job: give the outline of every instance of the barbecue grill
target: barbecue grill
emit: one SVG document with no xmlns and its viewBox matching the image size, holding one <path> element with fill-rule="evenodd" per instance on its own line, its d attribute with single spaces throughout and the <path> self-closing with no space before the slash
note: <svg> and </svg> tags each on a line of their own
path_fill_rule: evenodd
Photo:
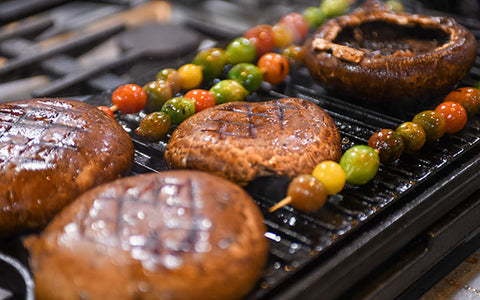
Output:
<svg viewBox="0 0 480 300">
<path fill-rule="evenodd" d="M 474 116 L 460 133 L 446 136 L 425 146 L 419 153 L 405 154 L 395 162 L 381 165 L 378 175 L 365 186 L 348 186 L 339 194 L 330 196 L 325 206 L 317 212 L 306 214 L 287 206 L 272 213 L 267 209 L 285 196 L 289 180 L 279 177 L 268 177 L 255 180 L 244 188 L 254 197 L 264 214 L 271 248 L 264 275 L 246 299 L 324 299 L 345 298 L 380 299 L 417 296 L 447 271 L 439 268 L 448 259 L 450 268 L 479 246 L 480 202 L 478 187 L 480 180 L 480 118 Z M 288 11 L 299 11 L 310 5 L 316 5 L 318 1 L 248 1 L 248 16 L 239 1 L 203 1 L 193 11 L 188 0 L 172 3 L 170 26 L 187 37 L 187 41 L 171 40 L 186 51 L 170 51 L 163 49 L 162 55 L 144 54 L 118 47 L 120 41 L 133 31 L 145 25 L 130 25 L 122 22 L 55 41 L 52 37 L 82 28 L 101 19 L 148 5 L 151 1 L 110 0 L 106 1 L 22 1 L 42 4 L 26 8 L 15 1 L 0 1 L 0 12 L 12 11 L 8 14 L 0 13 L 0 25 L 18 21 L 18 25 L 0 27 L 0 56 L 7 58 L 0 66 L 0 88 L 13 97 L 25 97 L 25 90 L 29 91 L 28 97 L 55 96 L 73 98 L 96 105 L 110 105 L 110 94 L 116 86 L 128 82 L 144 84 L 151 80 L 161 68 L 176 67 L 191 60 L 198 46 L 222 43 L 239 35 L 247 28 L 260 23 L 272 23 Z M 318 104 L 333 117 L 340 131 L 344 150 L 356 144 L 366 144 L 370 135 L 382 128 L 396 128 L 400 123 L 410 120 L 417 112 L 435 107 L 442 99 L 421 100 L 413 103 L 383 105 L 364 101 L 325 90 L 312 79 L 305 67 L 296 67 L 284 83 L 274 87 L 264 84 L 260 91 L 248 97 L 248 101 L 258 101 L 286 97 L 300 97 Z M 14 298 L 32 298 L 34 289 L 29 271 L 26 250 L 22 247 L 20 237 L 0 241 L 0 287 Z M 166 142 L 152 143 L 144 141 L 133 133 L 142 116 L 136 115 L 119 115 L 118 120 L 131 135 L 135 146 L 135 161 L 130 175 L 161 171 L 167 168 L 162 156 Z M 467 16 L 440 10 L 445 7 L 433 7 L 431 3 L 416 1 L 404 1 L 405 11 L 436 15 L 450 15 L 469 29 L 480 39 L 480 21 Z M 93 57 L 99 48 L 119 58 L 98 66 L 81 64 L 87 57 Z M 477 55 L 474 67 L 459 85 L 471 86 L 480 80 L 480 59 Z M 68 21 L 74 11 L 81 17 L 62 23 L 62 17 Z M 426 280 L 429 271 L 434 270 L 437 275 Z M 44 40 L 54 41 L 53 45 L 43 45 Z M 272 13 L 267 17 L 261 12 L 267 9 Z M 212 17 L 212 9 L 216 9 L 217 17 Z M 169 18 L 160 17 L 160 25 Z"/>
</svg>

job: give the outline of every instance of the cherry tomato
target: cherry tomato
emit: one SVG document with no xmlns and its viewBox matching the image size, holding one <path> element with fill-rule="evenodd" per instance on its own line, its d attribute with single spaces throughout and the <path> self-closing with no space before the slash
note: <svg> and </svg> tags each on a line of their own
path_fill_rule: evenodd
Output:
<svg viewBox="0 0 480 300">
<path fill-rule="evenodd" d="M 179 73 L 175 69 L 171 68 L 165 68 L 158 72 L 155 78 L 155 80 L 161 80 L 169 82 L 169 84 L 171 89 L 172 95 L 176 95 L 181 89 L 181 78 Z"/>
<path fill-rule="evenodd" d="M 228 73 L 228 79 L 232 79 L 237 81 L 250 92 L 254 92 L 260 88 L 263 76 L 262 71 L 256 65 L 249 63 L 241 63 L 232 67 Z"/>
<path fill-rule="evenodd" d="M 244 62 L 253 62 L 256 57 L 256 49 L 254 44 L 248 39 L 244 37 L 240 37 L 235 39 L 227 45 L 226 50 L 227 58 L 229 63 L 233 65 Z"/>
<path fill-rule="evenodd" d="M 321 25 L 322 25 L 325 20 L 325 14 L 321 8 L 317 6 L 310 6 L 312 7 L 307 7 L 302 13 L 311 28 L 315 28 L 320 26 Z"/>
<path fill-rule="evenodd" d="M 156 80 L 150 82 L 143 86 L 143 88 L 147 95 L 147 100 L 145 109 L 148 112 L 160 111 L 165 102 L 173 96 L 171 88 L 169 82 L 161 80 Z"/>
<path fill-rule="evenodd" d="M 283 55 L 289 59 L 292 64 L 299 65 L 303 63 L 305 56 L 305 52 L 303 47 L 299 45 L 295 45 L 293 44 L 288 46 L 283 49 L 282 54 Z"/>
<path fill-rule="evenodd" d="M 469 118 L 470 117 L 474 116 L 478 111 L 480 107 L 480 89 L 475 88 L 471 87 L 462 87 L 456 89 L 451 92 L 445 97 L 444 101 L 451 101 L 459 103 L 464 107 L 467 112 Z"/>
<path fill-rule="evenodd" d="M 284 56 L 276 53 L 267 53 L 260 57 L 257 63 L 258 66 L 263 73 L 263 80 L 273 85 L 276 85 L 284 81 L 289 72 L 289 63 L 288 59 Z"/>
<path fill-rule="evenodd" d="M 195 111 L 198 112 L 207 108 L 215 105 L 215 95 L 211 92 L 207 90 L 201 89 L 194 89 L 187 92 L 183 97 L 191 99 L 195 101 Z"/>
<path fill-rule="evenodd" d="M 202 82 L 203 78 L 203 74 L 202 67 L 194 64 L 185 64 L 178 69 L 178 72 L 180 76 L 181 80 L 181 88 L 185 90 L 189 90 L 198 87 Z"/>
<path fill-rule="evenodd" d="M 126 84 L 117 88 L 112 94 L 111 99 L 114 106 L 119 110 L 124 113 L 136 113 L 142 110 L 146 104 L 147 99 L 147 95 L 140 85 L 132 84 Z"/>
<path fill-rule="evenodd" d="M 385 1 L 385 6 L 391 10 L 395 12 L 403 12 L 404 10 L 403 4 L 400 1 L 396 0 L 389 0 Z"/>
<path fill-rule="evenodd" d="M 217 77 L 222 73 L 223 69 L 227 63 L 227 55 L 225 50 L 220 48 L 210 48 L 202 50 L 197 54 L 193 60 L 193 63 L 202 67 L 203 77 L 208 80 L 213 79 Z"/>
<path fill-rule="evenodd" d="M 431 110 L 427 110 L 422 112 L 421 112 L 414 116 L 412 122 L 416 123 L 422 126 L 426 134 L 426 141 L 432 141 L 436 140 L 440 138 L 445 134 L 446 130 L 446 124 L 445 119 L 441 113 Z"/>
<path fill-rule="evenodd" d="M 114 114 L 112 110 L 107 106 L 98 106 L 96 107 L 105 113 L 109 116 L 113 118 L 114 118 Z"/>
<path fill-rule="evenodd" d="M 435 109 L 436 112 L 438 112 L 444 116 L 446 125 L 446 133 L 454 133 L 458 132 L 463 129 L 467 121 L 467 113 L 464 107 L 460 103 L 450 101 L 446 101 L 438 105 Z"/>
<path fill-rule="evenodd" d="M 404 142 L 402 138 L 399 134 L 394 131 L 390 129 L 382 129 L 375 133 L 369 138 L 368 145 L 379 152 L 380 161 L 385 162 L 390 162 L 395 160 L 399 158 L 403 152 L 405 147 Z"/>
<path fill-rule="evenodd" d="M 330 18 L 344 14 L 347 9 L 348 9 L 349 5 L 349 0 L 322 0 L 320 4 L 320 9 L 322 10 L 326 17 Z"/>
<path fill-rule="evenodd" d="M 411 122 L 404 122 L 397 127 L 396 131 L 402 138 L 404 142 L 405 146 L 405 151 L 412 152 L 420 150 L 426 142 L 426 134 L 422 126 L 419 124 Z"/>
<path fill-rule="evenodd" d="M 350 148 L 343 154 L 339 163 L 345 171 L 346 175 L 346 181 L 352 184 L 359 185 L 365 184 L 375 177 L 378 171 L 380 160 L 378 153 L 372 148 L 368 146 L 364 145 L 357 145 Z"/>
<path fill-rule="evenodd" d="M 346 180 L 346 175 L 343 169 L 338 163 L 333 161 L 328 160 L 320 163 L 313 169 L 312 175 L 320 181 L 324 187 L 328 195 L 333 195 L 339 193 L 344 187 Z"/>
<path fill-rule="evenodd" d="M 195 113 L 195 105 L 194 101 L 188 98 L 182 97 L 176 97 L 168 100 L 162 107 L 161 111 L 169 115 L 173 124 L 179 124 L 186 119 Z"/>
<path fill-rule="evenodd" d="M 164 137 L 165 137 L 169 130 L 171 126 L 171 117 L 166 113 L 159 111 L 148 114 L 145 118 L 144 117 L 141 121 L 139 125 L 135 130 L 136 134 L 142 137 L 146 140 L 153 142 L 158 141 Z"/>
<path fill-rule="evenodd" d="M 287 197 L 279 202 L 277 204 L 270 208 L 270 212 L 289 204 L 299 210 L 306 212 L 312 212 L 321 208 L 325 203 L 328 196 L 321 182 L 313 176 L 308 174 L 303 174 L 295 177 L 288 186 Z"/>
<path fill-rule="evenodd" d="M 284 16 L 280 19 L 278 23 L 281 23 L 285 24 L 291 28 L 293 35 L 293 40 L 295 43 L 299 43 L 303 41 L 306 37 L 308 34 L 309 30 L 309 26 L 308 22 L 302 14 L 294 12 Z"/>
<path fill-rule="evenodd" d="M 215 96 L 216 104 L 220 104 L 228 102 L 243 101 L 248 94 L 248 90 L 245 89 L 241 84 L 234 80 L 227 79 L 218 82 L 208 91 L 212 92 Z"/>
<path fill-rule="evenodd" d="M 297 209 L 306 212 L 312 212 L 317 210 L 322 207 L 325 203 L 327 198 L 327 193 L 324 188 L 321 182 L 311 175 L 306 174 L 304 175 L 300 175 L 294 178 L 290 184 L 287 191 L 287 195 L 292 199 L 291 205 Z"/>
<path fill-rule="evenodd" d="M 273 51 L 275 45 L 274 42 L 274 35 L 273 31 L 272 26 L 263 24 L 262 25 L 258 25 L 251 28 L 245 32 L 244 37 L 250 40 L 255 46 L 256 52 L 257 57 L 269 52 Z"/>
<path fill-rule="evenodd" d="M 277 23 L 272 28 L 273 32 L 274 46 L 277 48 L 282 48 L 293 43 L 293 34 L 292 30 L 289 26 L 285 24 Z"/>
</svg>

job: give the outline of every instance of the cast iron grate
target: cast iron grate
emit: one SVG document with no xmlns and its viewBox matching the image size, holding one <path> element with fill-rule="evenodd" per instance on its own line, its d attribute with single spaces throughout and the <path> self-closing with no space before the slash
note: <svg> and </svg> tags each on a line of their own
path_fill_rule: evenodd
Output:
<svg viewBox="0 0 480 300">
<path fill-rule="evenodd" d="M 469 121 L 465 129 L 458 134 L 445 136 L 440 140 L 424 147 L 419 153 L 403 155 L 399 160 L 388 164 L 381 164 L 379 173 L 371 183 L 361 187 L 347 186 L 340 194 L 330 197 L 325 207 L 315 213 L 305 214 L 287 206 L 273 213 L 268 213 L 268 208 L 284 196 L 288 183 L 284 178 L 265 178 L 252 183 L 246 188 L 254 197 L 264 213 L 268 231 L 266 235 L 271 241 L 270 255 L 264 276 L 256 290 L 250 295 L 251 299 L 266 298 L 304 269 L 321 261 L 324 257 L 328 257 L 328 252 L 342 244 L 342 240 L 348 239 L 372 219 L 381 214 L 390 207 L 406 201 L 420 190 L 427 188 L 432 181 L 451 165 L 456 164 L 480 147 L 480 120 L 476 118 Z M 371 134 L 382 128 L 395 128 L 404 121 L 408 121 L 420 110 L 434 108 L 442 99 L 438 99 L 406 105 L 382 105 L 365 103 L 357 99 L 351 99 L 328 92 L 313 82 L 306 69 L 300 68 L 291 73 L 286 83 L 274 88 L 267 86 L 260 92 L 249 97 L 248 101 L 256 101 L 287 97 L 298 97 L 307 99 L 319 105 L 333 117 L 340 131 L 344 150 L 355 144 L 366 144 Z M 153 145 L 138 139 L 133 132 L 139 122 L 136 116 L 125 116 L 120 118 L 122 123 L 132 134 L 137 150 L 135 173 L 166 170 L 166 166 L 163 160 L 163 150 L 166 144 L 162 143 Z M 480 60 L 478 57 L 470 74 L 462 81 L 461 85 L 471 85 L 480 79 Z M 86 101 L 96 104 L 109 102 L 109 93 L 96 96 Z M 474 23 L 470 21 L 467 25 L 474 29 L 480 26 L 480 22 Z M 479 40 L 480 32 L 473 30 Z"/>
</svg>

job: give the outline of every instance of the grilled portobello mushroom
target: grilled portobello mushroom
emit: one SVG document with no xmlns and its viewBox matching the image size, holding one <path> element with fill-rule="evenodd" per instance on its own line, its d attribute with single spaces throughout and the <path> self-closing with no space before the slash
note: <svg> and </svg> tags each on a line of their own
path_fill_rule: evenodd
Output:
<svg viewBox="0 0 480 300">
<path fill-rule="evenodd" d="M 323 160 L 339 161 L 341 154 L 340 135 L 332 118 L 318 106 L 307 100 L 295 98 L 285 98 L 263 102 L 232 102 L 212 107 L 196 114 L 181 123 L 172 134 L 165 151 L 166 163 L 172 168 L 197 169 L 214 173 L 241 184 L 245 184 L 258 177 L 273 175 L 293 177 L 299 174 L 311 173 L 316 165 Z"/>
<path fill-rule="evenodd" d="M 74 100 L 52 99 L 29 99 L 0 104 L 0 236 L 7 236 L 34 229 L 38 229 L 46 225 L 56 213 L 82 193 L 96 185 L 118 178 L 129 170 L 133 161 L 133 144 L 130 137 L 118 123 L 94 106 Z"/>
<path fill-rule="evenodd" d="M 59 213 L 39 237 L 33 235 L 24 241 L 30 252 L 30 260 L 34 276 L 37 299 L 239 299 L 250 291 L 261 276 L 268 252 L 268 241 L 264 235 L 266 230 L 261 212 L 251 197 L 242 188 L 223 178 L 198 171 L 176 170 L 126 177 L 95 188 L 85 193 Z"/>
<path fill-rule="evenodd" d="M 318 30 L 305 44 L 305 64 L 313 78 L 326 88 L 340 94 L 347 94 L 358 98 L 380 102 L 406 101 L 416 99 L 429 99 L 446 93 L 454 88 L 466 75 L 475 61 L 477 46 L 475 37 L 469 30 L 457 23 L 454 19 L 446 17 L 433 17 L 419 14 L 397 13 L 387 10 L 384 5 L 379 5 L 377 1 L 369 1 L 350 14 L 331 19 L 321 26 Z"/>
</svg>

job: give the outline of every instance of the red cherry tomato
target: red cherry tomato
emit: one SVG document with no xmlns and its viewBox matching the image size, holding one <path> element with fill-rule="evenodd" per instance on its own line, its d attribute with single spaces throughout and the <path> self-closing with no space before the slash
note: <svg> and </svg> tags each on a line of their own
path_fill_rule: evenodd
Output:
<svg viewBox="0 0 480 300">
<path fill-rule="evenodd" d="M 141 86 L 134 84 L 126 84 L 117 88 L 113 93 L 111 97 L 112 102 L 115 107 L 119 110 L 124 113 L 136 113 L 142 110 L 146 104 L 147 98 L 146 93 Z"/>
<path fill-rule="evenodd" d="M 461 87 L 456 89 L 451 92 L 445 97 L 444 101 L 451 101 L 460 103 L 464 107 L 467 112 L 467 115 L 470 117 L 474 116 L 478 111 L 480 107 L 480 90 L 476 88 L 472 87 Z"/>
<path fill-rule="evenodd" d="M 309 30 L 309 26 L 308 22 L 304 16 L 302 14 L 293 12 L 289 14 L 282 17 L 279 21 L 279 23 L 287 24 L 288 28 L 289 26 L 294 34 L 294 42 L 297 43 L 301 42 L 305 39 L 308 34 Z"/>
<path fill-rule="evenodd" d="M 114 114 L 112 110 L 107 106 L 98 106 L 97 108 L 105 113 L 109 116 L 113 118 L 114 118 Z"/>
<path fill-rule="evenodd" d="M 451 101 L 447 101 L 438 105 L 435 110 L 444 116 L 446 124 L 446 132 L 451 133 L 455 133 L 461 130 L 465 125 L 467 121 L 467 113 L 464 107 L 460 104 L 456 102 Z"/>
<path fill-rule="evenodd" d="M 262 56 L 258 59 L 257 65 L 263 73 L 263 80 L 271 84 L 275 85 L 280 83 L 284 81 L 289 72 L 289 60 L 284 56 L 277 53 L 267 53 Z"/>
<path fill-rule="evenodd" d="M 207 108 L 215 105 L 216 101 L 215 99 L 215 95 L 211 92 L 207 90 L 201 89 L 193 89 L 195 90 L 191 90 L 184 95 L 185 98 L 187 98 L 191 99 L 195 101 L 195 112 L 198 112 Z"/>
<path fill-rule="evenodd" d="M 256 49 L 256 56 L 260 56 L 264 54 L 273 50 L 275 46 L 274 39 L 274 34 L 272 26 L 263 24 L 262 25 L 258 25 L 251 28 L 245 32 L 244 37 L 250 40 L 254 45 Z"/>
</svg>

